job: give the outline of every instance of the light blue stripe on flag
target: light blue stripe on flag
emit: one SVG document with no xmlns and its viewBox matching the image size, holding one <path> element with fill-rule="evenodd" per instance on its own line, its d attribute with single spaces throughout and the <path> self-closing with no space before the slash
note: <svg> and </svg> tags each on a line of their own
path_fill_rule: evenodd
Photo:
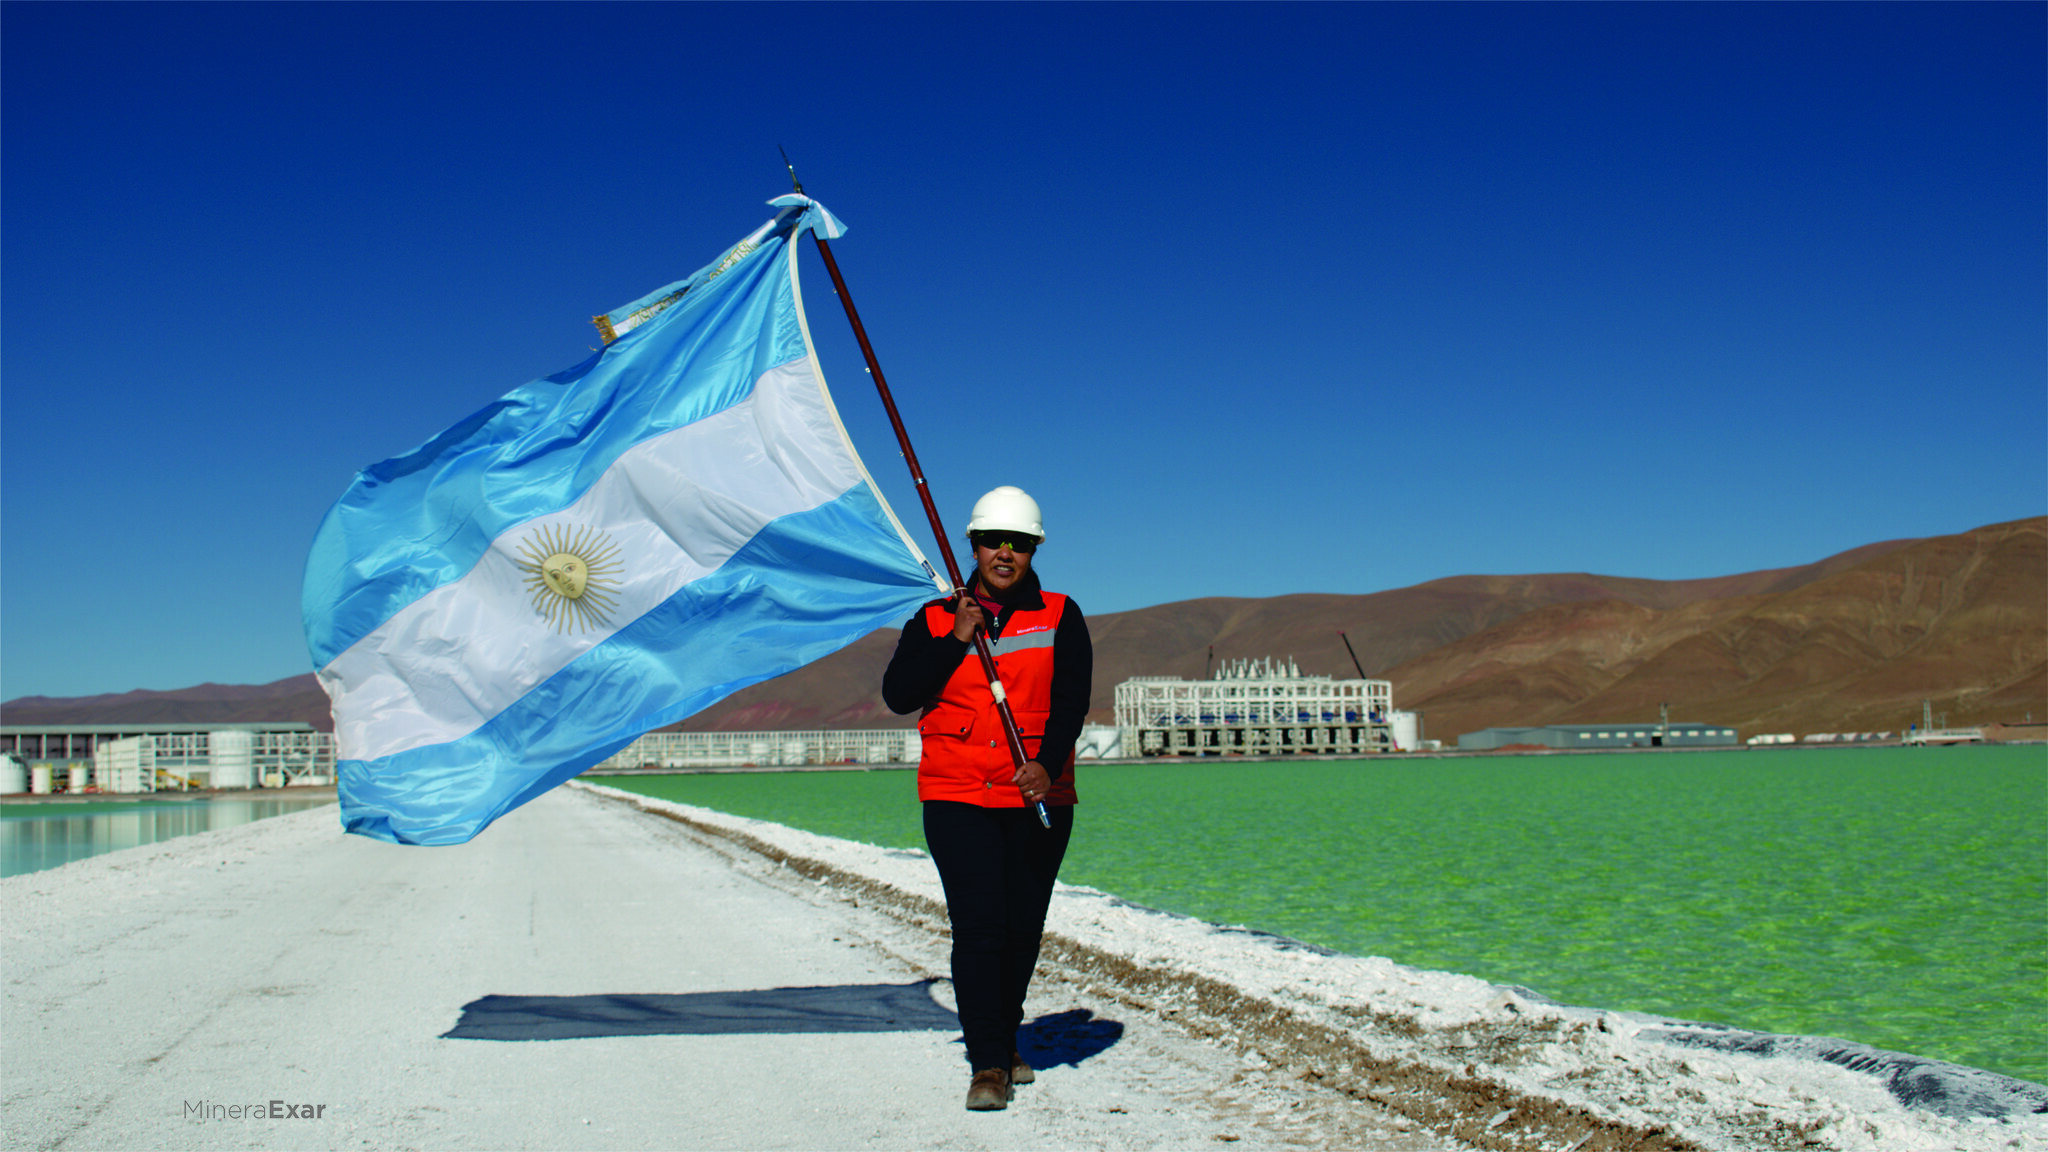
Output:
<svg viewBox="0 0 2048 1152">
<path fill-rule="evenodd" d="M 365 470 L 324 521 L 308 561 L 304 608 L 309 647 L 335 709 L 342 817 L 348 831 L 406 843 L 462 843 L 504 813 L 617 751 L 643 732 L 685 717 L 742 687 L 779 675 L 904 618 L 935 591 L 936 579 L 874 488 L 838 421 L 803 324 L 793 241 L 806 228 L 840 229 L 813 201 L 785 196 L 783 214 L 686 282 L 690 291 L 655 312 L 636 312 L 625 335 L 584 366 L 525 386 L 412 453 Z"/>
</svg>

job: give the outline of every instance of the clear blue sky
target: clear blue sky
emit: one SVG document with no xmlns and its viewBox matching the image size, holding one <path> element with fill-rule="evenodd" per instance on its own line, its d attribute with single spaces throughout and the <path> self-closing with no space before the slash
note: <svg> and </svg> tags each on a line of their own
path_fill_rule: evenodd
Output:
<svg viewBox="0 0 2048 1152">
<path fill-rule="evenodd" d="M 586 319 L 691 271 L 770 214 L 761 202 L 788 189 L 775 147 L 852 230 L 835 246 L 945 512 L 957 519 L 986 487 L 1016 482 L 1046 506 L 1046 578 L 1095 614 L 1205 595 L 1370 592 L 1460 573 L 1574 571 L 1678 579 L 1792 565 L 1880 539 L 1941 534 L 2048 511 L 2046 8 L 2039 4 L 1254 5 L 121 5 L 9 3 L 1 8 L 0 699 L 268 681 L 310 670 L 297 617 L 301 568 L 315 525 L 358 468 L 407 449 L 522 381 L 578 363 L 597 340 Z M 918 509 L 814 253 L 805 280 L 828 377 L 859 446 L 906 520 Z"/>
</svg>

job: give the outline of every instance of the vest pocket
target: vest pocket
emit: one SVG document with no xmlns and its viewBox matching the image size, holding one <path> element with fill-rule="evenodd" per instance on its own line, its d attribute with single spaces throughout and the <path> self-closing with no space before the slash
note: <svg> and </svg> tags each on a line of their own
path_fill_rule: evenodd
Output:
<svg viewBox="0 0 2048 1152">
<path fill-rule="evenodd" d="M 972 710 L 948 704 L 941 703 L 920 718 L 918 729 L 921 736 L 927 738 L 938 737 L 960 739 L 966 738 L 974 724 L 975 714 Z"/>
<path fill-rule="evenodd" d="M 1013 715 L 1017 722 L 1027 757 L 1034 760 L 1039 758 L 1044 733 L 1049 717 L 1049 711 L 1021 710 L 1013 708 Z"/>
<path fill-rule="evenodd" d="M 1013 704 L 1013 714 L 1022 736 L 1034 740 L 1042 738 L 1049 719 L 1050 711 L 1040 711 L 1016 709 Z"/>
</svg>

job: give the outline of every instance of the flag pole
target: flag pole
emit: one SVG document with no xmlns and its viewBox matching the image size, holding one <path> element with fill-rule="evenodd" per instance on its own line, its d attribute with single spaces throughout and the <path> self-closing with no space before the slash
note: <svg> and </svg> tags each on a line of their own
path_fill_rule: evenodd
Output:
<svg viewBox="0 0 2048 1152">
<path fill-rule="evenodd" d="M 957 561 L 902 419 L 829 244 L 816 228 L 810 233 L 831 278 L 893 428 L 956 593 L 966 590 Z M 977 626 L 971 638 L 1001 719 L 1014 765 L 1020 768 L 1029 759 L 999 675 L 984 627 Z M 1034 805 L 1041 823 L 1049 828 L 1051 821 L 1042 800 Z M 784 158 L 797 194 L 806 196 L 785 153 Z"/>
</svg>

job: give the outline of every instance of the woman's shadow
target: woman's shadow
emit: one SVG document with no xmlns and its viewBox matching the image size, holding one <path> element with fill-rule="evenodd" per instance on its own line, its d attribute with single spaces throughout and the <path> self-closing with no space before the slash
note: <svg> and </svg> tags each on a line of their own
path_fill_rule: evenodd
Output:
<svg viewBox="0 0 2048 1152">
<path fill-rule="evenodd" d="M 522 1042 L 625 1036 L 954 1031 L 960 1027 L 954 1010 L 931 995 L 937 980 L 921 980 L 908 983 L 798 987 L 678 994 L 608 994 L 572 996 L 486 995 L 463 1006 L 460 1019 L 442 1038 Z M 1086 1008 L 1040 1016 L 1019 1028 L 1018 1050 L 1033 1067 L 1076 1066 L 1118 1042 L 1125 1028 L 1120 1022 L 1097 1018 Z"/>
</svg>

